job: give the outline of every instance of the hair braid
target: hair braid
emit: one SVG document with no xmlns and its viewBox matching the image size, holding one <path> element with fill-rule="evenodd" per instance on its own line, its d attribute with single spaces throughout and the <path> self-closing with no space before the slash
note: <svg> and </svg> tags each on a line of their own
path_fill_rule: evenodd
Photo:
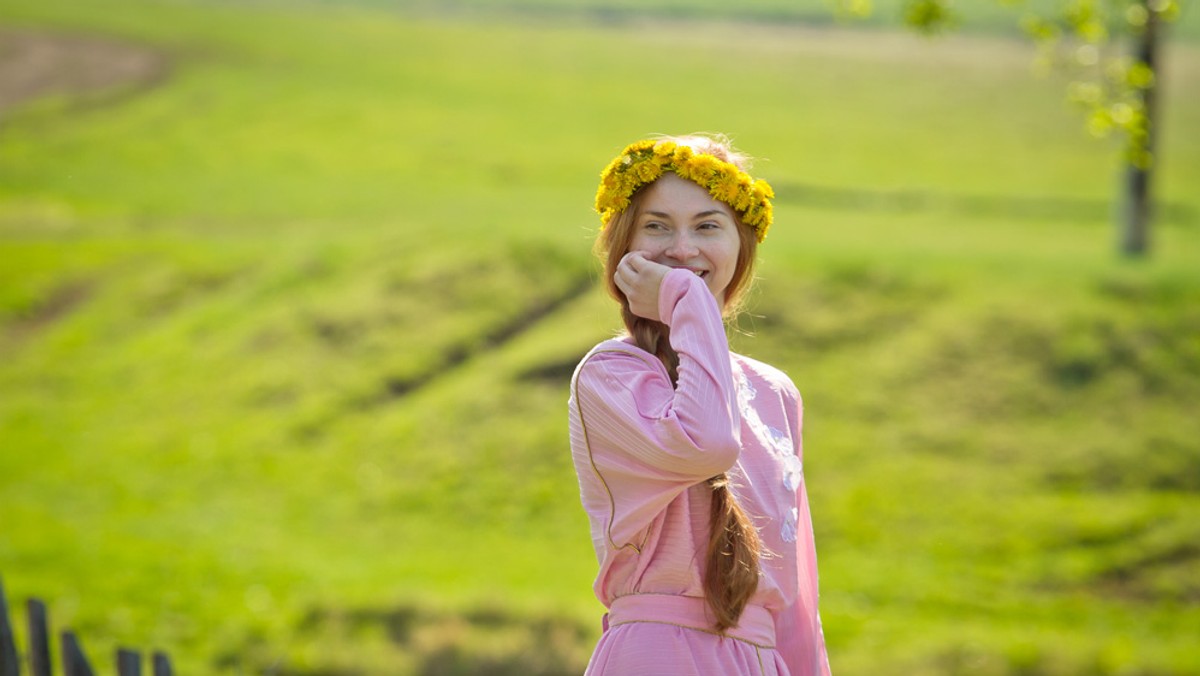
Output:
<svg viewBox="0 0 1200 676">
<path fill-rule="evenodd" d="M 710 517 L 711 532 L 707 551 L 703 581 L 706 600 L 715 617 L 715 627 L 720 632 L 737 625 L 744 608 L 757 589 L 760 571 L 759 560 L 762 550 L 762 544 L 756 529 L 730 489 L 728 473 L 710 478 L 707 483 L 712 489 L 712 503 Z"/>
</svg>

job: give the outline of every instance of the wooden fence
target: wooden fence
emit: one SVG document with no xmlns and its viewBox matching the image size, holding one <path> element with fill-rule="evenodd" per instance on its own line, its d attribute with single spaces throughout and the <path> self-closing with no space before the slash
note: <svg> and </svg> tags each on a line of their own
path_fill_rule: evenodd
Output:
<svg viewBox="0 0 1200 676">
<path fill-rule="evenodd" d="M 2 581 L 0 581 L 0 676 L 21 676 L 23 664 L 27 667 L 29 676 L 52 676 L 49 624 L 45 605 L 37 599 L 29 599 L 26 604 L 28 625 L 27 637 L 28 649 L 24 661 L 17 649 Z M 72 630 L 62 630 L 59 641 L 63 676 L 94 676 L 95 672 L 84 652 L 78 638 Z M 142 676 L 143 656 L 137 651 L 119 647 L 116 654 L 116 671 L 119 676 Z M 172 676 L 172 669 L 169 658 L 163 652 L 154 652 L 151 659 L 152 676 Z"/>
</svg>

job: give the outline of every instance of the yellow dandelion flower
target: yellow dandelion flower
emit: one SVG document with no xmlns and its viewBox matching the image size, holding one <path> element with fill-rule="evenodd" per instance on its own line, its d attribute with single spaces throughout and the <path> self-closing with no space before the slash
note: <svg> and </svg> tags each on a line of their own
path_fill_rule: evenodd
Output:
<svg viewBox="0 0 1200 676">
<path fill-rule="evenodd" d="M 706 184 L 711 182 L 719 169 L 716 158 L 706 155 L 695 155 L 688 164 L 690 168 L 693 179 L 699 183 Z"/>
<path fill-rule="evenodd" d="M 656 142 L 652 140 L 645 140 L 636 142 L 626 147 L 622 154 L 628 156 L 641 153 L 652 148 L 656 145 Z"/>
<path fill-rule="evenodd" d="M 734 177 L 727 175 L 718 175 L 715 179 L 710 191 L 720 200 L 725 202 L 731 204 L 737 199 L 739 191 L 739 187 Z"/>
<path fill-rule="evenodd" d="M 642 184 L 650 182 L 658 178 L 661 174 L 662 169 L 652 162 L 644 162 L 637 165 L 633 172 L 637 178 L 638 188 Z"/>
</svg>

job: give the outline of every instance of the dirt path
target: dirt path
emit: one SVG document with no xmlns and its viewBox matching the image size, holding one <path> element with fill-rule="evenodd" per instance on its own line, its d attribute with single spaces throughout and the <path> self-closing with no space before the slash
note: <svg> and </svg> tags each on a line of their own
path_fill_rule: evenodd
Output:
<svg viewBox="0 0 1200 676">
<path fill-rule="evenodd" d="M 148 87 L 162 80 L 169 72 L 169 61 L 165 55 L 143 47 L 97 37 L 36 32 L 0 27 L 0 117 L 21 104 L 44 96 L 67 95 L 73 98 L 127 92 Z"/>
</svg>

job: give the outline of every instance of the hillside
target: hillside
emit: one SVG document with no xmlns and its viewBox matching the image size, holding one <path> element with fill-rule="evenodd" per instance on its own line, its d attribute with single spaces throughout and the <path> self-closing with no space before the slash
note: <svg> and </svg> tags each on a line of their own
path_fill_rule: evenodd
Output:
<svg viewBox="0 0 1200 676">
<path fill-rule="evenodd" d="M 1 38 L 106 45 L 157 65 L 128 78 L 37 92 L 0 111 L 0 572 L 11 600 L 40 595 L 106 668 L 115 644 L 168 649 L 181 673 L 578 674 L 600 629 L 590 586 L 595 566 L 566 445 L 566 384 L 577 357 L 616 328 L 616 312 L 595 285 L 593 192 L 599 168 L 625 143 L 650 132 L 714 130 L 732 134 L 780 194 L 754 297 L 733 338 L 737 349 L 786 369 L 805 395 L 806 470 L 821 560 L 823 620 L 837 674 L 1190 674 L 1200 669 L 1194 631 L 1200 616 L 1200 195 L 1200 50 L 1184 42 L 1169 49 L 1154 256 L 1132 263 L 1113 254 L 1114 148 L 1085 136 L 1057 81 L 1030 75 L 1031 50 L 1021 40 L 966 34 L 931 42 L 893 31 L 663 19 L 608 23 L 572 18 L 413 12 L 371 5 L 189 2 L 13 0 L 0 7 Z"/>
</svg>

